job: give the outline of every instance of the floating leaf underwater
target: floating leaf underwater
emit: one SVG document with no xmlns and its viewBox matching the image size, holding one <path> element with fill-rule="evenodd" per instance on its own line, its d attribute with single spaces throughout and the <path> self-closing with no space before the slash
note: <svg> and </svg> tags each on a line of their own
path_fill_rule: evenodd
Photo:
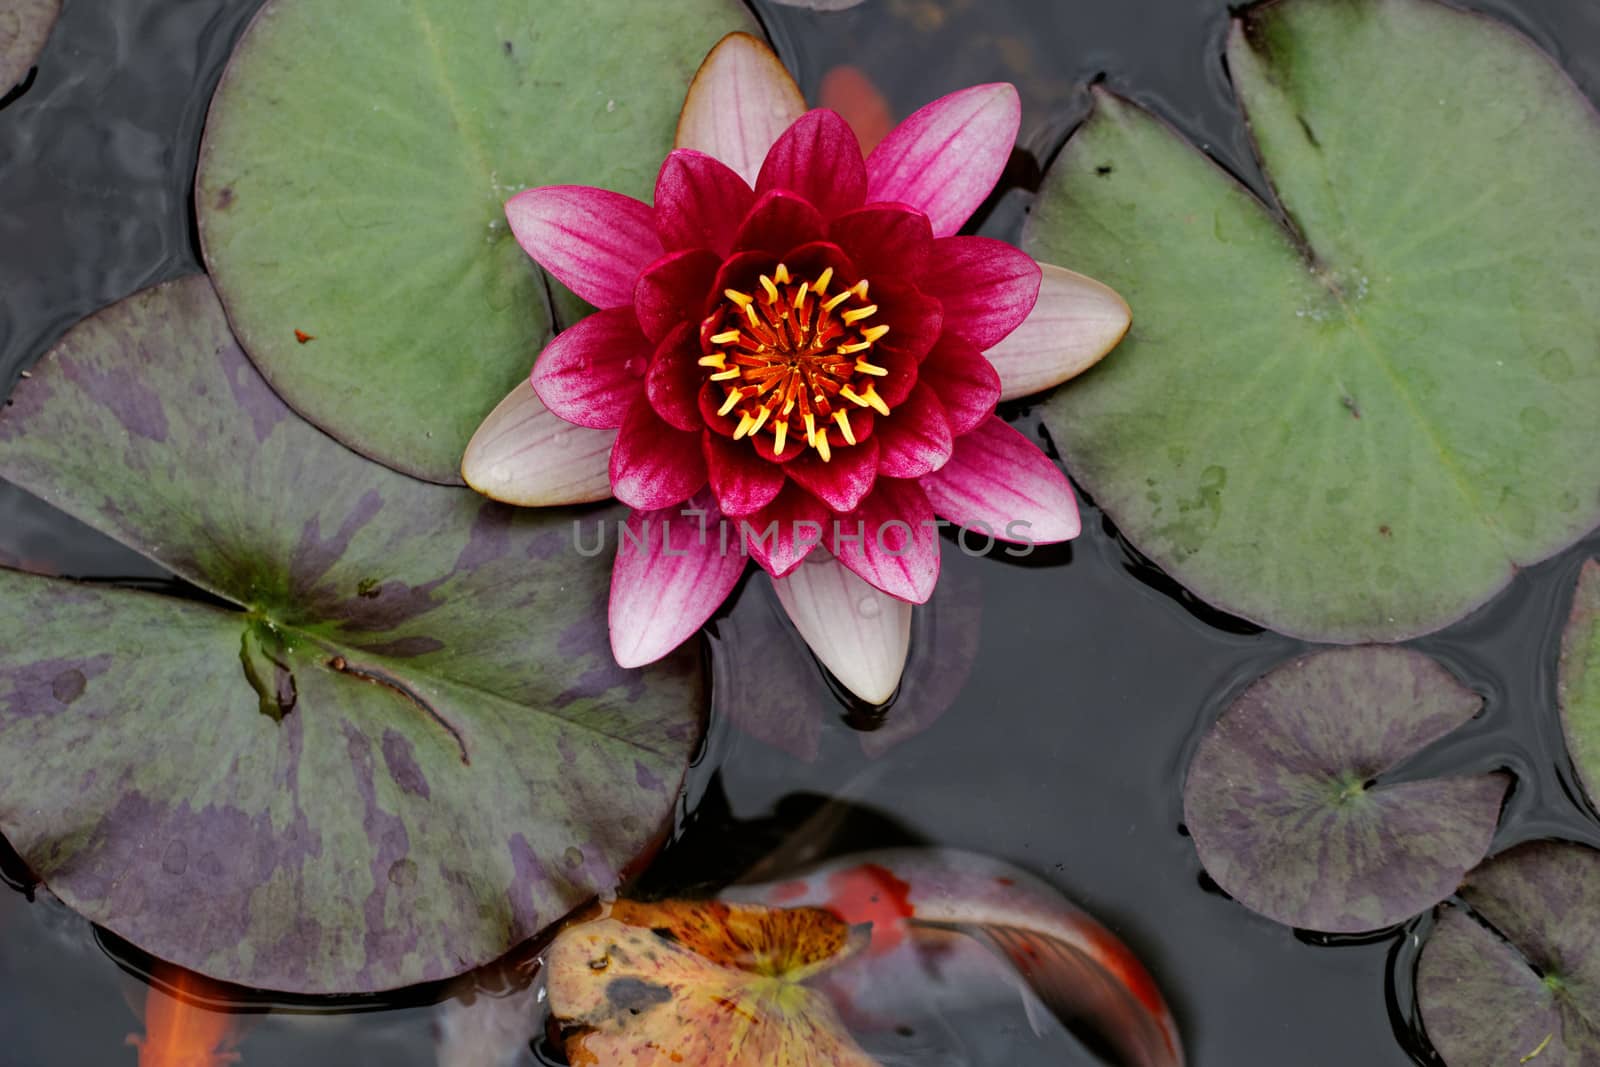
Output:
<svg viewBox="0 0 1600 1067">
<path fill-rule="evenodd" d="M 235 343 L 208 280 L 195 276 L 137 294 L 70 330 L 0 413 L 0 475 L 164 566 L 202 592 L 183 598 L 0 571 L 0 827 L 32 869 L 70 906 L 157 956 L 210 976 L 259 987 L 317 993 L 380 990 L 453 976 L 499 956 L 621 878 L 658 840 L 700 733 L 703 683 L 693 655 L 646 672 L 621 670 L 611 661 L 604 623 L 606 564 L 576 555 L 571 512 L 507 510 L 465 490 L 427 485 L 363 460 L 298 419 L 268 387 Z"/>
<path fill-rule="evenodd" d="M 1246 9 L 1229 36 L 1227 65 L 1275 199 L 1266 204 L 1148 113 L 1104 91 L 1047 176 L 1023 244 L 1036 254 L 1087 271 L 1121 291 L 1135 310 L 1134 329 L 1115 356 L 1050 397 L 1042 414 L 1068 468 L 1138 548 L 1204 600 L 1281 632 L 1327 642 L 1392 641 L 1444 627 L 1495 595 L 1519 569 L 1569 546 L 1600 521 L 1600 451 L 1593 447 L 1594 414 L 1600 404 L 1600 260 L 1600 122 L 1592 105 L 1547 54 L 1501 23 L 1426 0 L 1283 0 Z"/>
<path fill-rule="evenodd" d="M 60 13 L 61 0 L 8 0 L 0 12 L 0 97 L 23 80 L 41 52 Z"/>
<path fill-rule="evenodd" d="M 829 1001 L 805 983 L 860 948 L 862 934 L 823 910 L 774 908 L 710 901 L 649 904 L 619 901 L 603 909 L 599 917 L 570 926 L 557 937 L 545 959 L 551 1010 L 563 1033 L 568 1061 L 575 1067 L 653 1067 L 680 1064 L 713 1067 L 877 1067 L 845 1031 Z"/>
</svg>

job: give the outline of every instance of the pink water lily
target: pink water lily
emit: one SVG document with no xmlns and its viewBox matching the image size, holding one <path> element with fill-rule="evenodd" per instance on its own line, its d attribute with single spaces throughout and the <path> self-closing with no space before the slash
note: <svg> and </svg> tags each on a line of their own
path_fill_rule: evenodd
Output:
<svg viewBox="0 0 1600 1067">
<path fill-rule="evenodd" d="M 654 662 L 695 633 L 731 592 L 751 557 L 772 575 L 784 607 L 818 656 L 862 698 L 879 703 L 893 694 L 905 665 L 912 607 L 931 595 L 939 572 L 938 519 L 982 530 L 999 540 L 1032 545 L 1070 540 L 1081 528 L 1070 483 L 1048 456 L 993 414 L 997 401 L 1051 387 L 1079 372 L 1115 346 L 1130 325 L 1127 305 L 1103 284 L 1034 260 L 999 240 L 955 235 L 996 185 L 1020 124 L 1020 100 L 1010 84 L 984 85 L 953 93 L 915 112 L 865 157 L 851 128 L 831 110 L 806 110 L 796 85 L 764 43 L 736 33 L 714 48 L 688 92 L 674 149 L 660 169 L 652 205 L 601 189 L 563 185 L 528 189 L 505 206 L 511 229 L 529 256 L 599 311 L 558 335 L 538 357 L 530 385 L 508 396 L 475 436 L 462 465 L 467 483 L 497 499 L 524 505 L 575 503 L 613 495 L 634 509 L 612 573 L 610 628 L 614 655 L 625 667 Z"/>
</svg>

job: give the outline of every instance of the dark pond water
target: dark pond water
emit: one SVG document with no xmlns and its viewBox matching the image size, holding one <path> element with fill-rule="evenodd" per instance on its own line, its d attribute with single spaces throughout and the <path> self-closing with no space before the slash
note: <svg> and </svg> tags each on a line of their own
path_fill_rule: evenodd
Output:
<svg viewBox="0 0 1600 1067">
<path fill-rule="evenodd" d="M 1199 607 L 1128 548 L 1091 505 L 1078 543 L 1025 560 L 971 559 L 947 548 L 948 581 L 970 591 L 954 617 L 977 642 L 976 659 L 952 707 L 930 728 L 876 761 L 865 755 L 850 712 L 816 676 L 818 704 L 828 710 L 819 758 L 806 764 L 733 730 L 720 717 L 691 780 L 681 832 L 648 877 L 657 890 L 716 884 L 788 841 L 823 798 L 846 797 L 850 813 L 827 841 L 835 850 L 916 839 L 985 851 L 1035 870 L 1102 919 L 1144 956 L 1172 999 L 1197 1067 L 1293 1064 L 1388 1067 L 1434 1062 L 1417 1036 L 1409 976 L 1426 922 L 1355 943 L 1328 943 L 1254 917 L 1208 885 L 1180 823 L 1182 773 L 1199 734 L 1240 687 L 1303 646 Z M 201 123 L 220 66 L 259 0 L 70 0 L 34 78 L 0 110 L 0 390 L 79 318 L 142 287 L 199 266 L 188 199 Z M 1013 237 L 1040 169 L 1083 113 L 1082 84 L 1099 75 L 1169 118 L 1238 173 L 1256 180 L 1221 58 L 1228 6 L 1218 0 L 870 0 L 861 9 L 829 16 L 759 4 L 777 44 L 809 93 L 840 63 L 868 70 L 898 113 L 959 85 L 1006 78 L 1020 85 L 1027 109 L 1023 148 L 983 230 Z M 1467 620 L 1420 643 L 1487 698 L 1486 714 L 1417 762 L 1416 773 L 1510 768 L 1519 780 L 1496 844 L 1554 835 L 1600 844 L 1600 824 L 1577 799 L 1554 707 L 1554 654 L 1578 564 L 1600 548 L 1597 537 L 1521 575 L 1507 592 Z M 123 1037 L 138 1030 L 147 958 L 40 897 L 0 889 L 0 1066 L 39 1067 L 136 1062 Z M 375 1004 L 254 1002 L 240 1048 L 244 1064 L 432 1065 L 435 988 Z M 0 484 L 0 552 L 81 576 L 163 582 L 162 572 Z M 1511 21 L 1558 57 L 1591 96 L 1600 98 L 1600 7 L 1591 0 L 1475 0 L 1469 5 Z M 1021 1012 L 974 1011 L 948 1020 L 961 1046 L 943 1059 L 907 1046 L 893 1062 L 1035 1065 L 1092 1062 L 1060 1037 L 1034 1038 Z M 1021 407 L 1010 413 L 1031 433 L 1038 422 Z"/>
</svg>

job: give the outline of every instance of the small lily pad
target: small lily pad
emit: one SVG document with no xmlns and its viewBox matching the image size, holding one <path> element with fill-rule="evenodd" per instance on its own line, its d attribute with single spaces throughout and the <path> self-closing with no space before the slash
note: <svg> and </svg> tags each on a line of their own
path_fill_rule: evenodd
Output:
<svg viewBox="0 0 1600 1067">
<path fill-rule="evenodd" d="M 1585 563 L 1578 582 L 1568 623 L 1563 636 L 1559 673 L 1559 697 L 1567 743 L 1581 782 L 1592 804 L 1600 808 L 1600 561 L 1591 560 Z"/>
<path fill-rule="evenodd" d="M 846 1032 L 830 1000 L 803 984 L 864 946 L 866 934 L 819 908 L 785 909 L 711 901 L 644 904 L 618 900 L 602 917 L 570 927 L 557 937 L 546 959 L 550 1008 L 563 1033 L 568 1061 L 575 1067 L 664 1067 L 690 1063 L 699 1067 L 878 1067 Z"/>
<path fill-rule="evenodd" d="M 361 459 L 292 414 L 235 344 L 208 280 L 194 276 L 141 293 L 76 326 L 21 384 L 0 418 L 0 475 L 185 578 L 206 595 L 190 599 L 0 571 L 0 827 L 32 869 L 70 906 L 152 953 L 207 975 L 253 986 L 317 993 L 382 989 L 447 977 L 493 959 L 618 880 L 661 833 L 699 734 L 703 682 L 691 656 L 650 671 L 622 671 L 610 657 L 605 624 L 609 562 L 576 553 L 572 512 L 504 509 L 466 490 L 427 485 Z"/>
<path fill-rule="evenodd" d="M 1449 1067 L 1500 1067 L 1527 1063 L 1540 1067 L 1585 1067 L 1600 1062 L 1600 851 L 1569 843 L 1535 842 L 1506 852 L 1473 872 L 1459 893 L 1464 905 L 1446 908 L 1423 951 L 1418 965 L 1417 994 L 1425 1029 L 1432 1044 Z"/>
<path fill-rule="evenodd" d="M 0 96 L 23 80 L 41 52 L 60 13 L 61 0 L 9 0 L 0 11 Z"/>
<path fill-rule="evenodd" d="M 1206 871 L 1224 890 L 1250 909 L 1287 925 L 1331 933 L 1367 933 L 1404 921 L 1450 896 L 1465 873 L 1486 856 L 1511 779 L 1503 773 L 1402 782 L 1381 779 L 1398 764 L 1475 716 L 1483 702 L 1432 659 L 1413 650 L 1373 646 L 1321 652 L 1278 666 L 1244 691 L 1203 739 L 1190 766 L 1184 797 L 1187 823 Z"/>
<path fill-rule="evenodd" d="M 240 340 L 276 390 L 311 421 L 366 455 L 421 478 L 456 483 L 459 460 L 475 427 L 529 369 L 552 326 L 550 303 L 540 273 L 512 239 L 503 215 L 503 202 L 525 187 L 549 184 L 595 184 L 647 200 L 662 159 L 670 149 L 685 88 L 709 48 L 726 32 L 755 28 L 738 0 L 677 0 L 669 5 L 620 0 L 565 4 L 496 0 L 463 4 L 445 0 L 268 0 L 237 48 L 213 101 L 200 161 L 196 206 L 206 259 Z"/>
<path fill-rule="evenodd" d="M 1250 8 L 1234 23 L 1227 63 L 1276 201 L 1264 203 L 1149 113 L 1104 92 L 1047 177 L 1025 243 L 1037 257 L 1085 271 L 1121 291 L 1135 311 L 1132 332 L 1112 356 L 1046 401 L 1043 417 L 1072 472 L 1141 550 L 1204 600 L 1284 633 L 1333 642 L 1391 641 L 1435 630 L 1488 600 L 1518 569 L 1567 547 L 1600 522 L 1600 450 L 1593 447 L 1594 412 L 1600 409 L 1600 288 L 1587 280 L 1600 277 L 1600 122 L 1592 105 L 1547 54 L 1496 21 L 1426 0 L 1283 0 Z"/>
</svg>

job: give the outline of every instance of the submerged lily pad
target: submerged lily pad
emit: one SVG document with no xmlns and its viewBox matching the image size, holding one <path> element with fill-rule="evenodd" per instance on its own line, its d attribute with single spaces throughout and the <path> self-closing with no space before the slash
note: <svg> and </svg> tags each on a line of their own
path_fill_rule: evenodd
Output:
<svg viewBox="0 0 1600 1067">
<path fill-rule="evenodd" d="M 61 0 L 8 0 L 0 11 L 0 96 L 23 80 L 41 52 L 60 13 Z"/>
<path fill-rule="evenodd" d="M 648 200 L 660 162 L 670 149 L 686 86 L 709 48 L 726 32 L 755 28 L 737 0 L 677 0 L 669 4 L 616 0 L 561 4 L 500 0 L 462 4 L 447 0 L 268 0 L 236 51 L 213 102 L 200 162 L 197 208 L 206 259 L 240 340 L 276 390 L 307 418 L 359 451 L 400 470 L 435 481 L 457 482 L 459 460 L 474 428 L 529 369 L 551 326 L 551 311 L 540 273 L 509 235 L 503 203 L 526 186 L 569 183 L 601 186 Z"/>
<path fill-rule="evenodd" d="M 1374 646 L 1321 652 L 1281 665 L 1255 682 L 1229 707 L 1201 743 L 1190 767 L 1184 797 L 1186 819 L 1205 869 L 1236 900 L 1260 914 L 1291 926 L 1333 933 L 1366 933 L 1406 920 L 1451 895 L 1464 875 L 1487 854 L 1510 779 L 1502 773 L 1393 783 L 1380 780 L 1399 763 L 1473 718 L 1483 703 L 1436 662 L 1412 650 Z"/>
<path fill-rule="evenodd" d="M 1454 905 L 1445 911 L 1424 948 L 1418 965 L 1417 995 L 1427 1036 L 1449 1067 L 1499 1067 L 1524 1063 L 1544 1067 L 1585 1067 L 1600 1062 L 1600 852 L 1573 843 L 1537 842 L 1511 850 L 1474 871 L 1459 893 L 1471 914 Z"/>
<path fill-rule="evenodd" d="M 821 908 L 784 909 L 713 901 L 642 904 L 618 900 L 602 917 L 570 927 L 557 937 L 546 959 L 550 1008 L 563 1033 L 568 1061 L 575 1067 L 665 1067 L 684 1063 L 704 1067 L 878 1067 L 846 1032 L 830 1000 L 803 984 L 861 948 L 867 931 L 853 928 Z"/>
<path fill-rule="evenodd" d="M 504 509 L 463 490 L 427 485 L 362 460 L 296 417 L 270 390 L 233 340 L 208 281 L 196 276 L 141 293 L 78 325 L 20 386 L 0 420 L 0 474 L 170 569 L 210 595 L 192 600 L 0 571 L 0 827 L 31 867 L 67 904 L 149 951 L 207 975 L 255 986 L 311 992 L 376 990 L 449 976 L 494 958 L 616 881 L 661 832 L 698 735 L 703 685 L 690 657 L 644 673 L 616 668 L 605 636 L 607 564 L 575 553 L 572 513 Z"/>
<path fill-rule="evenodd" d="M 1600 807 L 1600 561 L 1590 560 L 1583 567 L 1576 590 L 1569 620 L 1563 636 L 1559 675 L 1559 697 L 1567 743 L 1583 787 L 1592 803 Z"/>
<path fill-rule="evenodd" d="M 1505 586 L 1517 569 L 1570 545 L 1600 520 L 1600 451 L 1593 447 L 1593 417 L 1600 403 L 1600 247 L 1600 127 L 1594 109 L 1550 58 L 1505 26 L 1427 0 L 1283 0 L 1248 10 L 1234 26 L 1227 63 L 1278 203 L 1266 206 L 1194 148 L 1136 106 L 1099 92 L 1094 113 L 1065 148 L 1042 190 L 1025 244 L 1042 259 L 1070 264 L 1116 287 L 1135 309 L 1133 331 L 1112 357 L 1048 399 L 1043 416 L 1070 469 L 1138 547 L 1205 600 L 1285 633 L 1340 642 L 1401 639 L 1449 624 Z"/>
</svg>

